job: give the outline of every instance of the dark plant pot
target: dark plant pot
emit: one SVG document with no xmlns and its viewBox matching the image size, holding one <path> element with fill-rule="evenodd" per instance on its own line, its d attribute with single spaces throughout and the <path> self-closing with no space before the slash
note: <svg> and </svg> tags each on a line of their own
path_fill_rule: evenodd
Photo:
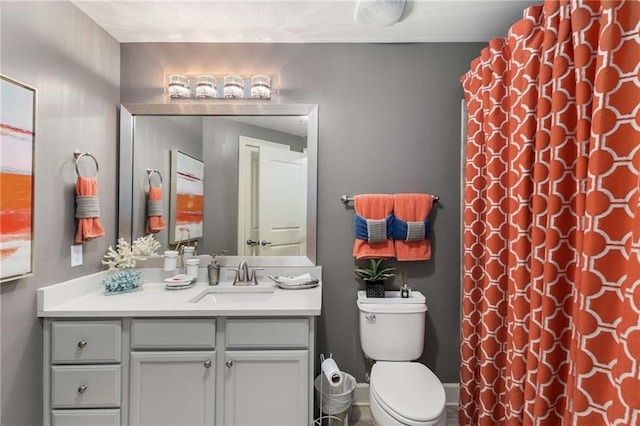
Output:
<svg viewBox="0 0 640 426">
<path fill-rule="evenodd" d="M 385 298 L 385 290 L 384 281 L 366 281 L 365 289 L 366 291 L 366 296 L 369 298 Z"/>
</svg>

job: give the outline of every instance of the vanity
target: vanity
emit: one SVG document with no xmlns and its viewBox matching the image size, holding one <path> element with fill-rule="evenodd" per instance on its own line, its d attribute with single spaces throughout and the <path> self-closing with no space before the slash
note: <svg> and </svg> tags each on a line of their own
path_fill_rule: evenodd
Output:
<svg viewBox="0 0 640 426">
<path fill-rule="evenodd" d="M 169 291 L 164 287 L 161 263 L 144 269 L 144 290 L 125 294 L 105 295 L 99 282 L 109 274 L 106 270 L 38 290 L 38 316 L 43 318 L 44 352 L 44 426 L 212 426 L 266 426 L 307 425 L 313 423 L 313 383 L 316 358 L 316 317 L 320 315 L 322 294 L 321 269 L 316 263 L 318 105 L 253 102 L 185 102 L 162 104 L 123 104 L 120 109 L 118 236 L 130 242 L 146 234 L 147 204 L 151 185 L 162 190 L 163 200 L 154 200 L 162 209 L 166 227 L 154 235 L 164 250 L 185 242 L 204 254 L 227 253 L 219 258 L 223 266 L 236 266 L 244 259 L 253 267 L 261 267 L 262 286 L 276 285 L 265 278 L 269 275 L 296 275 L 308 272 L 321 281 L 319 286 L 307 289 L 239 292 L 225 290 L 224 279 L 219 286 L 209 286 L 204 276 L 191 288 Z M 196 191 L 181 193 L 177 190 L 182 171 L 178 158 L 188 158 L 203 171 Z M 195 195 L 187 205 L 202 206 L 191 212 L 177 211 L 177 198 Z M 291 158 L 283 168 L 271 167 L 283 158 Z M 287 169 L 297 169 L 297 179 L 287 178 Z"/>
<path fill-rule="evenodd" d="M 303 425 L 313 423 L 313 383 L 315 358 L 316 317 L 320 314 L 322 286 L 300 290 L 275 289 L 267 292 L 235 292 L 222 282 L 219 288 L 200 281 L 187 290 L 168 291 L 162 282 L 152 277 L 160 273 L 148 269 L 143 290 L 125 294 L 105 295 L 99 282 L 108 272 L 101 272 L 38 290 L 38 315 L 44 319 L 44 425 L 62 426 L 99 425 L 111 426 L 240 425 Z M 321 267 L 285 268 L 288 274 L 308 272 L 321 280 Z M 260 285 L 270 285 L 264 279 Z"/>
</svg>

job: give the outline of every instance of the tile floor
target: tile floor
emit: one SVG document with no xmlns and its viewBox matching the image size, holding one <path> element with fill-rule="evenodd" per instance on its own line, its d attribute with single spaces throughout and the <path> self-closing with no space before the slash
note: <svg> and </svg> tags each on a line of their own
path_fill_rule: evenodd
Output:
<svg viewBox="0 0 640 426">
<path fill-rule="evenodd" d="M 349 426 L 376 426 L 373 420 L 368 406 L 352 406 L 349 416 Z M 458 426 L 457 411 L 457 407 L 447 406 L 447 426 Z M 337 426 L 335 423 L 330 426 Z"/>
</svg>

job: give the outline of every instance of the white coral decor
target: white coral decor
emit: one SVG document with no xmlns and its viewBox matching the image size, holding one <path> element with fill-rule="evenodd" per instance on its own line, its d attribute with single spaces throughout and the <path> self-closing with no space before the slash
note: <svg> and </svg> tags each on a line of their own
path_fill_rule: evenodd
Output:
<svg viewBox="0 0 640 426">
<path fill-rule="evenodd" d="M 131 245 L 123 238 L 119 238 L 115 250 L 109 245 L 107 253 L 104 257 L 102 264 L 107 266 L 111 269 L 132 268 L 136 266 L 137 260 L 144 260 L 149 256 L 156 254 L 161 245 L 151 234 L 137 239 Z"/>
</svg>

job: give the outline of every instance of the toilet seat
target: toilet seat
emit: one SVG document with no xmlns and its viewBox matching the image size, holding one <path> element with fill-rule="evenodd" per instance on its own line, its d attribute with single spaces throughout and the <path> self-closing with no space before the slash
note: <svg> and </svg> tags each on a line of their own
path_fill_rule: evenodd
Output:
<svg viewBox="0 0 640 426">
<path fill-rule="evenodd" d="M 377 362 L 373 367 L 370 378 L 370 395 L 381 408 L 391 417 L 403 425 L 418 426 L 436 425 L 440 423 L 445 410 L 445 395 L 443 386 L 435 374 L 422 364 L 413 362 Z"/>
</svg>

